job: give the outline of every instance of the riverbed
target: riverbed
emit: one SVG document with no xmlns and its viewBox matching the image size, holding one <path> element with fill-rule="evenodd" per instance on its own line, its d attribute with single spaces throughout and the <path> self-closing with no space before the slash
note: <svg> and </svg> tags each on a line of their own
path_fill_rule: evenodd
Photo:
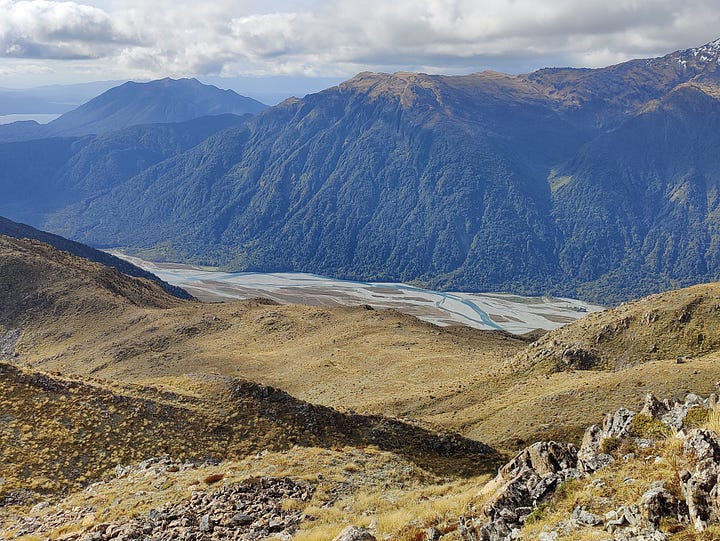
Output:
<svg viewBox="0 0 720 541">
<path fill-rule="evenodd" d="M 308 273 L 230 273 L 204 269 L 196 266 L 174 263 L 154 263 L 114 252 L 113 253 L 155 274 L 165 281 L 183 288 L 199 299 L 213 302 L 264 297 L 282 303 L 293 303 L 324 306 L 340 306 L 369 305 L 377 309 L 393 309 L 441 326 L 460 325 L 489 330 L 503 330 L 516 334 L 522 334 L 537 329 L 551 330 L 572 322 L 604 307 L 569 298 L 545 297 L 530 297 L 504 293 L 473 293 L 433 291 L 401 283 L 367 282 L 335 279 Z"/>
</svg>

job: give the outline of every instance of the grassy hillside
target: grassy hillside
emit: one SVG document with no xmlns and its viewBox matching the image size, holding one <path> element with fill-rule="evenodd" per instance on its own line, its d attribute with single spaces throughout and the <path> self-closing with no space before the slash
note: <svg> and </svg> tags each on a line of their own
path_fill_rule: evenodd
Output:
<svg viewBox="0 0 720 541">
<path fill-rule="evenodd" d="M 9 244 L 0 263 L 0 277 L 9 294 L 2 296 L 2 324 L 13 361 L 42 370 L 144 384 L 207 398 L 214 393 L 185 379 L 186 373 L 206 373 L 244 379 L 279 388 L 302 400 L 347 411 L 412 419 L 426 427 L 454 430 L 508 451 L 530 441 L 548 436 L 577 438 L 586 425 L 605 411 L 640 403 L 648 389 L 668 397 L 690 390 L 708 394 L 720 377 L 714 334 L 715 285 L 699 286 L 630 303 L 608 312 L 593 315 L 528 344 L 529 339 L 496 332 L 434 326 L 392 311 L 357 308 L 328 308 L 249 301 L 213 305 L 175 300 L 158 288 L 26 241 L 5 241 Z M 572 364 L 558 370 L 566 351 L 594 350 L 602 361 L 583 370 Z M 693 356 L 678 365 L 677 357 Z M 697 333 L 703 334 L 702 346 L 698 346 Z"/>
<path fill-rule="evenodd" d="M 711 283 L 672 291 L 625 303 L 614 309 L 589 315 L 581 320 L 557 330 L 542 337 L 515 357 L 515 365 L 522 367 L 533 366 L 537 369 L 548 372 L 567 370 L 620 370 L 654 360 L 673 359 L 680 357 L 697 357 L 716 351 L 720 348 L 720 283 Z"/>
</svg>

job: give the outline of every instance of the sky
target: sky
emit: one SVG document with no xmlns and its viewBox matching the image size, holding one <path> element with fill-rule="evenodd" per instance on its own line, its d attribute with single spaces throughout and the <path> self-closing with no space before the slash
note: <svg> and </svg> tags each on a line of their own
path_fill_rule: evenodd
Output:
<svg viewBox="0 0 720 541">
<path fill-rule="evenodd" d="M 245 0 L 91 0 L 67 1 L 45 0 L 0 0 L 0 87 L 13 88 L 110 80 L 146 80 L 167 77 L 194 77 L 228 87 L 252 80 L 260 86 L 290 81 L 310 87 L 351 77 L 361 71 L 420 71 L 428 73 L 463 74 L 489 69 L 510 73 L 523 73 L 547 66 L 601 67 L 634 58 L 650 57 L 701 45 L 720 37 L 720 1 L 707 0 L 267 0 L 261 2 Z"/>
</svg>

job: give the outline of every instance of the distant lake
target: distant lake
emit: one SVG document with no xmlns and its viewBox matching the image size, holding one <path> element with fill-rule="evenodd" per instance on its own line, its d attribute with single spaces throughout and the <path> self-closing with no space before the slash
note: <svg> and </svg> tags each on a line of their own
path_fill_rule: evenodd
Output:
<svg viewBox="0 0 720 541">
<path fill-rule="evenodd" d="M 155 274 L 163 280 L 183 288 L 197 298 L 206 301 L 225 301 L 263 297 L 285 304 L 292 303 L 320 306 L 351 306 L 368 305 L 378 309 L 391 308 L 441 326 L 460 325 L 489 330 L 504 330 L 518 335 L 536 329 L 551 330 L 572 322 L 591 312 L 600 311 L 603 307 L 573 299 L 549 297 L 530 297 L 504 293 L 483 293 L 439 292 L 401 283 L 384 283 L 341 280 L 305 273 L 233 273 L 214 271 L 183 264 L 149 262 L 117 252 L 110 252 Z"/>
<path fill-rule="evenodd" d="M 0 115 L 0 125 L 7 124 L 18 121 L 25 121 L 34 120 L 41 124 L 45 124 L 54 120 L 60 116 L 60 114 L 11 114 L 7 115 Z"/>
</svg>

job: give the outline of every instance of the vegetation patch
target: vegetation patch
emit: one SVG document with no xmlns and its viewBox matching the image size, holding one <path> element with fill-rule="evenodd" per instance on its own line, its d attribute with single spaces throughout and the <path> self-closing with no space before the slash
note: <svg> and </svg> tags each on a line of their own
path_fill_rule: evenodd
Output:
<svg viewBox="0 0 720 541">
<path fill-rule="evenodd" d="M 711 411 L 703 407 L 694 407 L 688 411 L 683 421 L 683 428 L 688 429 L 701 427 L 706 425 L 710 419 Z"/>
</svg>

